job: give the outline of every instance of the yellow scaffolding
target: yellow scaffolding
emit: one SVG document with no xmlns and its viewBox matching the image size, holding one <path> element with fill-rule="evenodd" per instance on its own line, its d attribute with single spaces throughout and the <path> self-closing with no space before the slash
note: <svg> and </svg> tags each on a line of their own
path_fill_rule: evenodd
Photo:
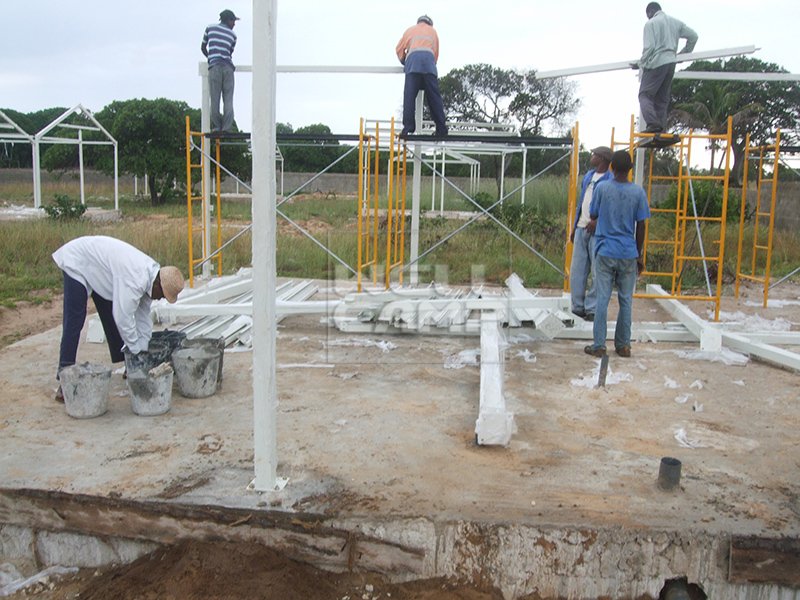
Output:
<svg viewBox="0 0 800 600">
<path fill-rule="evenodd" d="M 187 114 L 185 121 L 186 176 L 187 202 L 188 262 L 189 284 L 193 288 L 194 274 L 195 268 L 209 260 L 210 252 L 206 239 L 206 217 L 208 213 L 206 203 L 207 194 L 205 184 L 205 160 L 207 153 L 206 135 L 202 132 L 192 131 L 190 123 L 190 118 Z M 222 265 L 221 198 L 220 186 L 221 180 L 220 157 L 220 140 L 216 138 L 215 151 L 215 158 L 216 162 L 215 177 L 216 191 L 215 195 L 216 205 L 216 243 L 218 249 L 215 256 L 217 264 L 217 274 L 222 275 Z M 201 195 L 193 195 L 193 177 L 195 173 L 199 174 Z M 196 257 L 195 246 L 195 235 L 200 237 L 200 254 Z M 194 208 L 199 206 L 200 220 L 199 226 L 194 221 Z"/>
<path fill-rule="evenodd" d="M 375 124 L 374 135 L 368 131 L 368 126 L 362 117 L 359 127 L 359 146 L 357 212 L 357 290 L 362 292 L 362 282 L 366 269 L 370 270 L 373 285 L 377 285 L 379 268 L 381 264 L 379 223 L 381 146 L 380 123 Z M 393 117 L 390 125 L 388 149 L 389 153 L 387 178 L 385 244 L 385 255 L 383 259 L 385 289 L 390 287 L 392 272 L 396 270 L 398 281 L 402 283 L 405 252 L 405 222 L 407 161 L 405 142 L 396 135 Z"/>
<path fill-rule="evenodd" d="M 579 122 L 576 122 L 571 131 L 573 143 L 569 172 L 567 208 L 567 223 L 566 228 L 564 282 L 563 288 L 565 292 L 570 292 L 570 274 L 572 253 L 574 244 L 571 240 L 571 234 L 577 211 L 577 201 L 579 174 L 579 151 L 580 147 L 579 132 Z"/>
<path fill-rule="evenodd" d="M 692 130 L 683 135 L 636 133 L 631 120 L 630 149 L 647 149 L 647 182 L 645 187 L 651 208 L 651 219 L 647 222 L 643 254 L 645 269 L 641 275 L 669 279 L 669 296 L 659 296 L 643 293 L 634 294 L 639 298 L 670 298 L 682 300 L 697 300 L 714 302 L 715 310 L 714 319 L 718 321 L 723 277 L 727 210 L 731 156 L 732 120 L 729 116 L 725 134 L 698 133 Z M 720 145 L 724 152 L 724 169 L 704 175 L 695 175 L 690 170 L 693 146 L 698 141 Z M 694 198 L 693 182 L 708 181 L 722 184 L 722 196 L 719 214 L 700 214 Z M 672 175 L 658 175 L 654 173 L 655 151 L 664 147 L 672 147 L 677 150 L 678 172 Z M 685 270 L 693 263 L 703 263 L 707 289 L 707 294 L 685 292 L 683 286 Z M 660 182 L 675 185 L 677 194 L 675 207 L 659 207 L 653 200 L 653 184 Z M 659 248 L 666 248 L 672 265 L 670 271 L 658 266 L 650 270 L 648 263 L 654 263 Z M 716 234 L 709 249 L 705 247 L 701 233 L 701 228 Z M 699 254 L 693 252 L 689 232 L 690 227 L 695 229 Z M 664 216 L 662 237 L 659 237 L 653 222 L 660 215 Z M 712 286 L 711 277 L 715 280 Z"/>
<path fill-rule="evenodd" d="M 771 145 L 751 146 L 749 132 L 746 137 L 744 153 L 743 170 L 742 197 L 741 201 L 735 289 L 735 295 L 738 299 L 740 284 L 743 279 L 763 284 L 763 307 L 767 308 L 768 300 L 776 202 L 778 183 L 781 131 L 777 130 L 775 143 Z M 746 226 L 746 213 L 749 170 L 751 154 L 758 154 L 758 160 L 752 231 L 752 239 L 749 261 L 743 261 L 743 251 Z M 762 202 L 765 183 L 770 187 L 770 203 Z M 765 176 L 765 166 L 772 165 L 772 172 L 769 177 Z M 749 262 L 749 271 L 743 272 L 743 262 Z M 766 228 L 766 235 L 762 230 Z"/>
<path fill-rule="evenodd" d="M 640 133 L 635 131 L 635 121 L 632 115 L 628 137 L 622 140 L 616 139 L 616 130 L 612 128 L 610 146 L 613 150 L 626 149 L 636 160 L 637 148 L 646 152 L 646 190 L 652 218 L 647 222 L 643 254 L 645 269 L 641 275 L 669 280 L 667 296 L 636 293 L 637 298 L 663 298 L 713 301 L 715 305 L 715 321 L 719 316 L 724 254 L 732 130 L 732 122 L 729 117 L 726 134 L 701 134 L 690 130 L 686 135 Z M 573 130 L 573 155 L 570 164 L 567 217 L 564 290 L 568 292 L 572 245 L 569 240 L 575 214 L 578 189 L 578 150 L 580 145 L 577 122 Z M 701 140 L 724 146 L 725 166 L 720 174 L 693 175 L 687 167 L 690 163 L 693 143 Z M 715 181 L 722 184 L 723 191 L 721 215 L 698 214 L 691 183 L 702 180 Z M 683 289 L 683 275 L 688 265 L 699 262 L 713 263 L 716 279 L 713 288 L 708 294 L 685 293 Z M 658 175 L 655 171 L 655 151 L 667 147 L 675 147 L 679 164 L 677 175 Z M 653 185 L 659 182 L 676 185 L 677 194 L 675 207 L 659 207 L 653 198 Z M 707 229 L 717 228 L 718 236 L 712 243 L 715 248 L 713 255 L 706 255 L 700 234 L 701 225 Z M 667 248 L 669 270 L 659 267 L 648 269 L 648 255 L 654 263 L 660 248 Z M 690 226 L 696 227 L 701 254 L 690 254 L 687 232 Z M 665 222 L 658 232 L 651 221 L 661 216 Z M 712 287 L 709 279 L 708 288 Z"/>
</svg>

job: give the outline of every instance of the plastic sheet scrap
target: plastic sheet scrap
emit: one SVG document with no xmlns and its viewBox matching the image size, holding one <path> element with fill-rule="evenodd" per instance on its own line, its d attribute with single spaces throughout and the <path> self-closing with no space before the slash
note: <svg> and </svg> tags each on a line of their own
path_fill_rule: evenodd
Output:
<svg viewBox="0 0 800 600">
<path fill-rule="evenodd" d="M 455 355 L 447 355 L 444 362 L 444 368 L 449 369 L 461 369 L 467 366 L 478 366 L 479 364 L 480 349 L 463 350 Z"/>
<path fill-rule="evenodd" d="M 687 434 L 686 430 L 683 428 L 678 428 L 674 433 L 674 437 L 680 446 L 692 449 L 706 447 L 697 440 L 690 439 Z"/>
<path fill-rule="evenodd" d="M 748 315 L 740 311 L 732 312 L 720 311 L 719 321 L 738 324 L 743 331 L 770 331 L 774 332 L 779 331 L 790 331 L 792 326 L 791 322 L 784 318 L 766 319 L 758 315 Z"/>
<path fill-rule="evenodd" d="M 515 356 L 523 359 L 527 363 L 536 363 L 537 359 L 536 355 L 526 349 L 524 349 L 517 352 Z"/>
<path fill-rule="evenodd" d="M 348 339 L 333 340 L 326 342 L 326 347 L 377 347 L 384 353 L 386 353 L 397 348 L 397 345 L 392 342 L 384 340 L 374 340 L 358 338 L 346 338 Z"/>
<path fill-rule="evenodd" d="M 582 374 L 577 378 L 570 379 L 570 382 L 573 387 L 585 387 L 591 389 L 597 387 L 600 368 L 600 362 L 598 359 L 596 368 L 589 374 Z M 624 382 L 633 381 L 633 377 L 630 373 L 622 372 L 615 372 L 609 367 L 606 377 L 605 386 L 615 385 Z"/>
<path fill-rule="evenodd" d="M 745 366 L 749 361 L 749 357 L 724 347 L 719 351 L 708 351 L 696 350 L 690 351 L 678 350 L 674 351 L 679 357 L 690 360 L 701 360 L 713 362 L 720 362 L 729 366 Z"/>
</svg>

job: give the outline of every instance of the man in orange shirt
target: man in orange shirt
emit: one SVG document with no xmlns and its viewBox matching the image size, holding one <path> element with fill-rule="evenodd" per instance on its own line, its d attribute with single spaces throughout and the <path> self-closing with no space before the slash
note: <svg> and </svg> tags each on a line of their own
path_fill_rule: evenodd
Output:
<svg viewBox="0 0 800 600">
<path fill-rule="evenodd" d="M 407 29 L 396 47 L 396 55 L 404 66 L 405 78 L 403 112 L 403 129 L 399 137 L 404 138 L 415 131 L 415 100 L 419 91 L 424 90 L 429 109 L 436 126 L 435 136 L 444 137 L 448 132 L 445 122 L 444 110 L 438 82 L 437 64 L 439 51 L 439 40 L 430 17 L 423 15 L 418 18 L 416 25 Z"/>
</svg>

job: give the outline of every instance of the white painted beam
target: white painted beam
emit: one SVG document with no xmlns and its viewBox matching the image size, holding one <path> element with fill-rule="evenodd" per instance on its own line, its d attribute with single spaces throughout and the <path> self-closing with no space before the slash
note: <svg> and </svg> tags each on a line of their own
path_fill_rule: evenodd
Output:
<svg viewBox="0 0 800 600">
<path fill-rule="evenodd" d="M 631 64 L 639 61 L 641 57 L 635 57 L 637 58 L 625 61 L 547 71 L 536 72 L 536 77 L 539 79 L 570 76 L 619 70 L 631 69 Z M 697 60 L 701 60 L 719 58 L 730 56 L 735 56 L 754 53 L 757 49 L 754 45 L 714 50 L 704 51 L 682 54 L 677 54 L 677 62 L 689 62 Z"/>
<path fill-rule="evenodd" d="M 764 81 L 768 82 L 783 81 L 800 81 L 800 74 L 792 73 L 741 72 L 723 72 L 701 71 L 684 71 L 675 72 L 674 79 L 687 79 L 702 80 L 725 81 Z"/>
<path fill-rule="evenodd" d="M 768 344 L 754 342 L 744 335 L 736 333 L 726 332 L 722 332 L 722 340 L 725 346 L 766 362 L 796 371 L 800 371 L 800 354 L 792 351 Z"/>
<path fill-rule="evenodd" d="M 503 351 L 504 340 L 501 328 L 502 322 L 494 311 L 483 311 L 481 315 L 480 396 L 479 414 L 475 428 L 477 443 L 481 445 L 498 445 L 507 446 L 514 431 L 514 414 L 507 411 L 503 391 L 504 360 Z"/>
<path fill-rule="evenodd" d="M 252 83 L 252 221 L 253 305 L 258 308 L 253 313 L 253 378 L 254 479 L 251 486 L 257 491 L 269 491 L 279 489 L 286 483 L 277 477 L 277 424 L 276 345 L 277 330 L 276 315 L 276 175 L 275 168 L 276 126 L 276 38 L 277 0 L 253 0 L 253 55 L 254 59 Z"/>
<path fill-rule="evenodd" d="M 648 284 L 646 289 L 648 294 L 665 296 L 664 299 L 656 299 L 657 303 L 687 328 L 700 342 L 701 351 L 719 352 L 722 347 L 722 334 L 718 324 L 711 323 L 698 316 L 685 305 L 675 299 L 665 298 L 669 295 L 660 285 Z"/>
</svg>

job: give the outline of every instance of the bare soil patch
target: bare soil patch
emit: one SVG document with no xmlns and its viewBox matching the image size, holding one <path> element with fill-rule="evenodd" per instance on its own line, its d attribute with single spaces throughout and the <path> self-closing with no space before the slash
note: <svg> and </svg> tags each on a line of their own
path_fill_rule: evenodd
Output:
<svg viewBox="0 0 800 600">
<path fill-rule="evenodd" d="M 59 295 L 52 300 L 37 304 L 26 302 L 19 302 L 15 308 L 0 307 L 0 349 L 26 337 L 48 330 L 60 324 L 62 317 L 62 297 Z"/>
<path fill-rule="evenodd" d="M 330 573 L 284 557 L 271 549 L 255 544 L 236 544 L 228 542 L 188 542 L 177 546 L 162 548 L 127 565 L 101 571 L 83 569 L 77 574 L 54 583 L 52 590 L 49 582 L 12 595 L 10 599 L 33 598 L 48 600 L 79 598 L 83 600 L 151 600 L 178 599 L 182 600 L 241 599 L 320 600 L 502 600 L 499 590 L 481 590 L 440 579 L 435 579 L 399 584 L 388 583 L 378 577 L 351 573 Z"/>
</svg>

